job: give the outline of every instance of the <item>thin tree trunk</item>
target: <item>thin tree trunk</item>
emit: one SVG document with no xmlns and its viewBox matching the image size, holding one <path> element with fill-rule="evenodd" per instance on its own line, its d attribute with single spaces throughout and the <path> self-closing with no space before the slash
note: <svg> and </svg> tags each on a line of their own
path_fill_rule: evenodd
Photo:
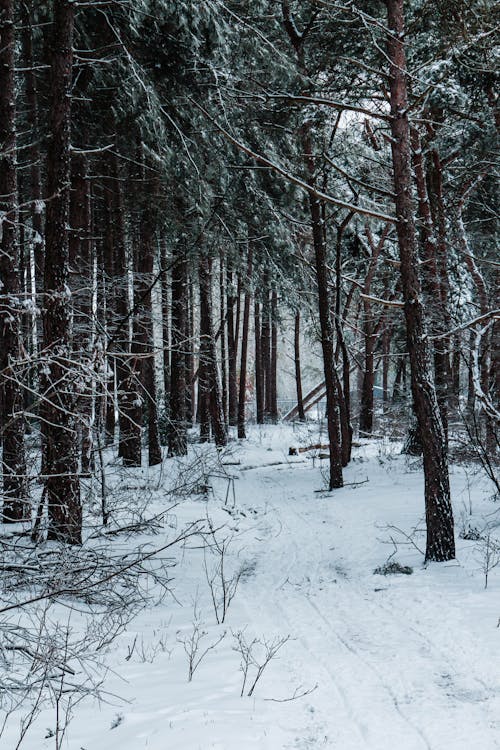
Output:
<svg viewBox="0 0 500 750">
<path fill-rule="evenodd" d="M 220 322 L 220 343 L 221 365 L 221 395 L 224 423 L 228 425 L 228 383 L 227 360 L 227 328 L 225 319 L 226 315 L 225 305 L 226 295 L 226 282 L 225 273 L 224 252 L 221 250 L 219 261 L 220 265 L 219 272 Z"/>
<path fill-rule="evenodd" d="M 327 255 L 323 232 L 320 202 L 315 196 L 309 195 L 309 204 L 315 256 L 315 265 L 318 290 L 318 302 L 326 393 L 330 464 L 329 481 L 329 490 L 343 487 L 343 478 L 342 469 L 343 461 L 340 422 L 340 410 L 337 396 L 338 392 L 336 378 L 334 350 L 334 333 L 331 315 L 331 302 L 329 297 L 328 280 Z M 302 138 L 303 152 L 305 157 L 309 184 L 313 186 L 315 179 L 315 167 L 309 123 L 305 123 L 302 129 Z"/>
<path fill-rule="evenodd" d="M 257 424 L 263 424 L 264 420 L 264 380 L 262 360 L 261 333 L 261 307 L 257 299 L 254 303 L 254 326 L 255 348 L 255 383 L 256 405 L 256 420 Z"/>
<path fill-rule="evenodd" d="M 92 448 L 92 424 L 94 379 L 91 374 L 92 363 L 90 350 L 92 335 L 91 317 L 92 309 L 92 223 L 90 182 L 88 176 L 87 160 L 84 154 L 73 154 L 71 161 L 70 231 L 69 236 L 69 264 L 72 272 L 71 281 L 73 308 L 73 349 L 82 369 L 82 384 L 77 406 L 80 417 L 78 430 L 81 444 L 81 470 L 83 474 L 89 474 L 91 468 Z"/>
<path fill-rule="evenodd" d="M 129 289 L 129 263 L 126 244 L 125 211 L 121 172 L 115 156 L 114 163 L 114 190 L 113 223 L 114 251 L 115 295 L 117 317 L 115 339 L 117 382 L 117 396 L 120 434 L 119 443 L 119 454 L 125 466 L 141 466 L 141 438 L 142 396 L 140 362 L 137 337 L 137 331 L 133 330 L 131 338 L 129 319 L 130 310 Z M 132 321 L 135 325 L 135 314 Z"/>
<path fill-rule="evenodd" d="M 162 460 L 158 421 L 158 400 L 155 369 L 155 351 L 153 337 L 153 307 L 151 286 L 154 274 L 155 239 L 154 224 L 155 219 L 154 208 L 158 199 L 157 191 L 153 187 L 150 180 L 146 182 L 143 171 L 143 182 L 146 198 L 142 209 L 140 222 L 141 276 L 141 284 L 139 304 L 142 318 L 142 329 L 141 333 L 143 361 L 143 383 L 145 403 L 147 412 L 148 436 L 148 465 L 152 466 L 160 464 Z"/>
<path fill-rule="evenodd" d="M 264 419 L 269 418 L 270 414 L 271 382 L 271 336 L 269 295 L 268 280 L 268 273 L 265 271 L 263 279 L 263 297 L 261 321 L 261 355 L 263 378 L 263 392 L 264 414 Z"/>
<path fill-rule="evenodd" d="M 339 405 L 337 396 L 338 387 L 335 369 L 334 330 L 331 314 L 329 287 L 329 277 L 324 229 L 320 200 L 310 193 L 308 200 L 315 258 L 315 267 L 318 290 L 318 302 L 326 393 L 330 467 L 329 468 L 329 490 L 343 486 L 342 462 L 343 463 Z M 289 1 L 283 0 L 282 9 L 284 26 L 297 57 L 297 67 L 301 74 L 306 73 L 304 62 L 304 36 L 299 34 L 291 15 Z M 316 167 L 312 144 L 311 122 L 307 121 L 301 127 L 301 143 L 308 184 L 315 189 L 316 177 Z"/>
<path fill-rule="evenodd" d="M 161 282 L 162 306 L 162 331 L 163 353 L 163 374 L 164 398 L 165 410 L 168 406 L 170 389 L 170 353 L 171 349 L 170 328 L 170 312 L 169 289 L 169 275 L 166 269 L 168 268 L 168 255 L 166 241 L 162 239 L 161 244 L 161 266 L 163 270 Z"/>
<path fill-rule="evenodd" d="M 220 447 L 227 444 L 227 437 L 222 409 L 221 392 L 217 363 L 216 344 L 213 327 L 211 288 L 212 277 L 211 268 L 211 259 L 203 252 L 200 263 L 200 333 L 204 340 L 205 364 L 205 374 L 208 391 L 207 393 L 211 425 L 216 445 Z"/>
<path fill-rule="evenodd" d="M 14 3 L 10 0 L 0 0 L 0 237 L 0 398 L 1 414 L 0 431 L 3 448 L 2 459 L 3 491 L 3 522 L 14 522 L 29 519 L 29 513 L 24 440 L 23 391 L 15 364 L 21 357 L 21 319 L 19 297 L 21 291 L 20 252 L 18 228 L 17 157 L 16 129 L 15 48 Z"/>
<path fill-rule="evenodd" d="M 278 335 L 277 316 L 278 298 L 276 290 L 273 289 L 271 296 L 271 345 L 270 368 L 270 417 L 272 422 L 276 423 L 278 419 L 277 390 L 277 372 L 278 350 Z"/>
<path fill-rule="evenodd" d="M 114 318 L 116 302 L 115 287 L 114 244 L 115 229 L 113 225 L 114 215 L 114 205 L 116 185 L 112 175 L 113 169 L 105 183 L 104 235 L 103 240 L 103 291 L 101 302 L 105 309 L 105 326 L 107 338 L 111 337 L 114 327 Z M 115 429 L 116 425 L 115 421 L 116 391 L 115 385 L 116 377 L 116 361 L 114 357 L 108 357 L 107 363 L 111 374 L 105 386 L 104 401 L 103 408 L 105 412 L 103 420 L 105 428 L 105 444 L 114 443 Z M 109 170 L 111 165 L 107 164 L 105 168 Z"/>
<path fill-rule="evenodd" d="M 301 421 L 305 421 L 305 415 L 303 399 L 300 353 L 300 311 L 296 311 L 294 323 L 294 352 L 295 374 L 297 401 L 298 419 Z"/>
<path fill-rule="evenodd" d="M 423 451 L 427 532 L 426 560 L 443 561 L 453 559 L 455 555 L 454 528 L 451 503 L 445 437 L 433 379 L 429 347 L 424 324 L 424 314 L 418 270 L 418 252 L 412 198 L 411 152 L 408 117 L 407 72 L 404 45 L 404 0 L 387 0 L 389 34 L 387 45 L 390 64 L 390 85 L 392 148 L 396 210 L 398 219 L 396 226 L 400 255 L 400 266 L 411 371 L 411 380 L 414 404 L 421 435 Z"/>
<path fill-rule="evenodd" d="M 190 275 L 187 280 L 187 285 L 188 289 L 187 294 L 186 326 L 185 331 L 185 357 L 186 379 L 186 421 L 187 425 L 192 425 L 195 415 L 195 373 L 194 350 L 194 331 L 195 327 L 194 304 L 194 286 L 192 277 Z"/>
<path fill-rule="evenodd" d="M 250 313 L 251 293 L 248 287 L 245 294 L 241 348 L 241 357 L 238 408 L 238 419 L 237 430 L 238 438 L 242 439 L 246 437 L 246 416 L 245 412 L 246 400 L 247 370 L 247 362 L 248 340 Z M 247 283 L 250 284 L 252 273 L 252 246 L 250 245 L 248 249 L 247 274 Z"/>
<path fill-rule="evenodd" d="M 48 538 L 71 544 L 81 544 L 82 516 L 78 470 L 78 449 L 75 413 L 75 374 L 67 369 L 71 356 L 71 303 L 68 293 L 69 252 L 68 243 L 70 160 L 71 98 L 75 4 L 69 0 L 54 0 L 51 75 L 50 141 L 47 165 L 47 191 L 51 199 L 47 204 L 43 323 L 44 335 L 44 360 L 42 390 L 46 399 L 42 414 L 45 419 L 46 487 L 49 521 Z"/>
<path fill-rule="evenodd" d="M 237 374 L 237 348 L 239 332 L 239 315 L 235 315 L 235 305 L 237 298 L 234 293 L 233 289 L 234 279 L 234 275 L 231 270 L 228 274 L 227 285 L 228 290 L 226 308 L 228 355 L 228 404 L 229 424 L 234 427 L 237 423 L 238 399 Z M 239 309 L 239 299 L 237 303 Z"/>
<path fill-rule="evenodd" d="M 187 261 L 185 248 L 177 246 L 174 252 L 174 263 L 172 269 L 171 320 L 171 338 L 172 342 L 171 361 L 170 414 L 168 442 L 168 456 L 174 456 L 187 455 L 186 389 L 186 372 L 185 340 L 187 308 Z"/>
</svg>

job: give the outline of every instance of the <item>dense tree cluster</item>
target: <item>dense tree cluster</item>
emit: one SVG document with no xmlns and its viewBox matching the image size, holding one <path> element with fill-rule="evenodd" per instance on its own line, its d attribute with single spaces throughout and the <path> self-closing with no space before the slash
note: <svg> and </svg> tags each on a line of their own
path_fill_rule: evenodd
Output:
<svg viewBox="0 0 500 750">
<path fill-rule="evenodd" d="M 278 400 L 280 328 L 292 319 L 297 406 L 287 417 L 303 419 L 317 399 L 326 398 L 330 466 L 329 489 L 341 488 L 355 430 L 370 436 L 380 418 L 410 421 L 409 450 L 423 453 L 427 531 L 427 559 L 439 561 L 455 557 L 448 473 L 448 454 L 465 443 L 494 478 L 500 401 L 497 228 L 495 164 L 500 116 L 495 86 L 494 5 L 490 0 L 335 2 L 147 0 L 0 0 L 0 325 L 1 429 L 4 523 L 31 522 L 33 538 L 80 545 L 86 522 L 80 482 L 97 471 L 104 447 L 115 447 L 124 466 L 140 466 L 146 444 L 149 464 L 184 453 L 195 424 L 197 439 L 224 446 L 234 427 L 242 439 L 250 409 L 258 423 L 283 417 Z M 300 348 L 306 326 L 322 350 L 323 378 L 309 394 L 302 388 Z M 383 409 L 376 410 L 376 382 L 381 383 Z"/>
</svg>

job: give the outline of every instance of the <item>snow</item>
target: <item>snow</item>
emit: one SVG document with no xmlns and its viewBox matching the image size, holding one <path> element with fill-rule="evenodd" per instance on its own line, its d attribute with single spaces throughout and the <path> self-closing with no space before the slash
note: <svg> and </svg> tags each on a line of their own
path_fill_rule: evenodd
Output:
<svg viewBox="0 0 500 750">
<path fill-rule="evenodd" d="M 60 747 L 74 750 L 311 750 L 319 747 L 346 750 L 463 750 L 500 748 L 500 672 L 498 668 L 500 568 L 491 571 L 486 591 L 477 541 L 457 538 L 457 561 L 423 566 L 424 525 L 423 478 L 419 463 L 399 455 L 400 444 L 384 440 L 368 441 L 355 449 L 353 461 L 345 471 L 345 488 L 329 493 L 323 491 L 326 462 L 310 453 L 288 458 L 288 447 L 323 442 L 315 424 L 299 428 L 289 425 L 253 427 L 248 441 L 232 442 L 220 465 L 213 446 L 192 446 L 188 461 L 167 459 L 162 468 L 135 470 L 136 483 L 151 491 L 150 515 L 165 509 L 165 488 L 176 481 L 197 454 L 211 488 L 207 495 L 179 497 L 179 504 L 167 519 L 178 529 L 194 520 L 210 518 L 218 541 L 230 540 L 225 561 L 226 576 L 242 573 L 224 623 L 217 625 L 206 574 L 216 571 L 217 554 L 191 540 L 175 553 L 178 565 L 172 570 L 172 597 L 140 613 L 102 655 L 109 669 L 104 684 L 105 700 L 79 702 Z M 487 481 L 469 467 L 455 468 L 451 476 L 457 531 L 499 521 Z M 242 631 L 248 644 L 254 637 L 268 643 L 290 636 L 264 670 L 252 696 L 240 697 L 242 678 L 236 635 Z M 43 710 L 21 746 L 27 750 L 55 748 L 54 737 L 44 738 L 55 725 L 55 709 Z M 189 683 L 185 644 L 196 623 L 202 632 L 201 651 L 225 637 L 203 658 Z M 413 575 L 373 575 L 394 552 L 392 560 L 413 567 Z M 5 750 L 15 747 L 19 717 L 12 715 L 0 743 Z M 140 539 L 159 546 L 173 533 L 168 523 L 159 535 Z M 263 650 L 260 645 L 253 650 L 258 664 Z"/>
</svg>

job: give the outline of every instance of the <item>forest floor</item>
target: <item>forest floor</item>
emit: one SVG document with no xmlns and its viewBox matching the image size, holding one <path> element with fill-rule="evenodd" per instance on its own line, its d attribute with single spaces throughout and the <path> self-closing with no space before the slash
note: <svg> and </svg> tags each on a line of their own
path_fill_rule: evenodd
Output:
<svg viewBox="0 0 500 750">
<path fill-rule="evenodd" d="M 493 488 L 475 467 L 453 467 L 451 476 L 457 531 L 457 561 L 424 566 L 423 479 L 420 462 L 400 455 L 401 444 L 386 439 L 369 441 L 356 447 L 341 490 L 324 492 L 327 463 L 311 453 L 288 457 L 288 447 L 318 443 L 318 425 L 300 426 L 251 427 L 247 441 L 233 442 L 221 458 L 212 446 L 193 446 L 187 461 L 165 460 L 162 469 L 129 471 L 127 491 L 141 503 L 147 497 L 149 515 L 165 508 L 167 488 L 185 472 L 200 474 L 199 493 L 178 497 L 165 526 L 154 535 L 144 533 L 140 543 L 157 545 L 194 519 L 210 520 L 214 532 L 205 536 L 205 546 L 193 538 L 171 553 L 176 565 L 170 570 L 172 595 L 141 611 L 100 656 L 107 668 L 103 701 L 86 698 L 74 708 L 61 747 L 71 750 L 364 750 L 493 750 L 500 747 L 500 566 L 490 572 L 488 588 L 484 588 L 485 540 L 464 538 L 474 529 L 500 528 L 500 508 L 492 499 Z M 30 750 L 54 749 L 55 709 L 45 708 L 33 723 L 21 747 Z M 217 573 L 224 545 L 224 577 L 232 598 L 223 623 L 217 624 L 209 579 L 220 614 L 221 594 Z M 19 731 L 19 714 L 12 714 L 0 743 L 1 748 L 13 750 Z M 388 560 L 412 568 L 412 574 L 373 574 Z M 208 649 L 188 682 L 190 644 L 199 638 L 197 656 Z M 244 696 L 240 697 L 243 682 L 242 661 L 244 653 L 250 658 Z M 259 666 L 276 649 L 248 697 Z M 138 544 L 132 536 L 119 544 Z M 123 482 L 116 466 L 115 483 Z"/>
</svg>

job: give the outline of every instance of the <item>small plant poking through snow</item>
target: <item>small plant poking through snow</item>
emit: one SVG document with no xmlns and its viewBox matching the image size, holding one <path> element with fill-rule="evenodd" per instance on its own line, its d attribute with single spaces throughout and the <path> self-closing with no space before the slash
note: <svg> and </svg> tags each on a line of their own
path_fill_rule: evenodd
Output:
<svg viewBox="0 0 500 750">
<path fill-rule="evenodd" d="M 405 566 L 396 561 L 388 561 L 382 565 L 377 567 L 373 571 L 375 575 L 385 575 L 383 576 L 400 574 L 411 575 L 414 569 L 409 566 Z"/>
<path fill-rule="evenodd" d="M 279 650 L 290 640 L 290 636 L 278 637 L 272 640 L 254 638 L 251 642 L 247 642 L 244 631 L 239 631 L 233 634 L 236 642 L 232 649 L 241 655 L 240 669 L 243 675 L 240 695 L 242 698 L 247 688 L 246 696 L 253 696 L 255 688 L 267 666 L 273 658 L 275 658 Z"/>
</svg>

